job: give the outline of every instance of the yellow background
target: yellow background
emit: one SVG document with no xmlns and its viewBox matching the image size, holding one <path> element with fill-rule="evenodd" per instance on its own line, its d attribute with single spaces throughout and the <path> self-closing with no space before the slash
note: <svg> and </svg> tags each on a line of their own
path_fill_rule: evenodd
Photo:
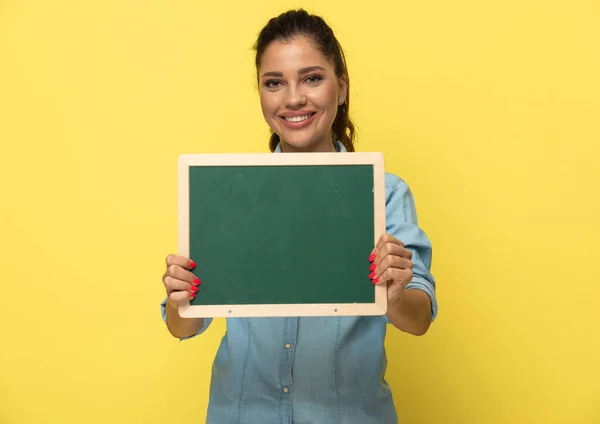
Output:
<svg viewBox="0 0 600 424">
<path fill-rule="evenodd" d="M 600 3 L 592 0 L 371 2 L 316 1 L 294 2 L 116 1 L 0 1 L 0 259 L 2 303 L 0 325 L 0 424 L 203 422 L 207 404 L 210 367 L 225 324 L 220 320 L 202 337 L 182 344 L 170 337 L 160 318 L 164 257 L 177 249 L 176 160 L 181 152 L 266 152 L 268 129 L 262 118 L 254 78 L 252 43 L 269 16 L 299 5 L 326 17 L 346 49 L 351 78 L 351 108 L 359 129 L 358 151 L 384 151 L 388 170 L 404 177 L 415 193 L 421 224 L 432 240 L 441 314 L 427 336 L 418 338 L 391 331 L 387 343 L 390 361 L 388 374 L 402 423 L 600 423 L 600 346 L 599 199 L 600 167 Z"/>
</svg>

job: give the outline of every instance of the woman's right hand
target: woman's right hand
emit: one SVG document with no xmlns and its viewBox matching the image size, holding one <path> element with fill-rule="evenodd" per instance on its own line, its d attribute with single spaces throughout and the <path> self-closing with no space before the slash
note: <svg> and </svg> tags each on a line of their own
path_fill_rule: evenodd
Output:
<svg viewBox="0 0 600 424">
<path fill-rule="evenodd" d="M 173 307 L 178 307 L 180 302 L 189 301 L 195 297 L 201 282 L 191 271 L 196 265 L 193 261 L 188 258 L 175 254 L 171 254 L 166 257 L 166 271 L 162 279 L 168 297 L 168 301 Z"/>
</svg>

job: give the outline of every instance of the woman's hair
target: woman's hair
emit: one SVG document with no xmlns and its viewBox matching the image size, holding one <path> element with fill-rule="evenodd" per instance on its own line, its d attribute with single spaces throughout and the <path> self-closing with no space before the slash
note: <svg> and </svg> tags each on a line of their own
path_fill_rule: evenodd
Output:
<svg viewBox="0 0 600 424">
<path fill-rule="evenodd" d="M 336 117 L 332 126 L 332 138 L 343 144 L 347 151 L 354 152 L 354 139 L 355 127 L 349 116 L 349 105 L 350 83 L 344 53 L 332 30 L 321 17 L 307 13 L 302 9 L 297 10 L 291 10 L 271 19 L 261 31 L 254 46 L 256 53 L 256 65 L 257 73 L 260 66 L 262 57 L 267 47 L 275 41 L 290 42 L 294 37 L 303 36 L 309 38 L 325 57 L 332 61 L 337 78 L 344 78 L 347 85 L 347 91 L 345 102 L 338 106 Z M 269 143 L 270 150 L 274 151 L 281 138 L 273 131 Z"/>
</svg>

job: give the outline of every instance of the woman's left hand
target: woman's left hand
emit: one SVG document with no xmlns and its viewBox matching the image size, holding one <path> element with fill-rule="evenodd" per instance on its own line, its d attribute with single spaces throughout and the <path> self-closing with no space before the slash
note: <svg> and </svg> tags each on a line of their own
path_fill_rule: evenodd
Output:
<svg viewBox="0 0 600 424">
<path fill-rule="evenodd" d="M 412 280 L 413 274 L 412 252 L 404 247 L 403 243 L 389 234 L 383 234 L 379 240 L 369 259 L 372 264 L 370 268 L 371 273 L 370 276 L 373 284 L 386 284 L 388 292 L 388 302 L 394 302 L 399 298 L 406 287 Z"/>
</svg>

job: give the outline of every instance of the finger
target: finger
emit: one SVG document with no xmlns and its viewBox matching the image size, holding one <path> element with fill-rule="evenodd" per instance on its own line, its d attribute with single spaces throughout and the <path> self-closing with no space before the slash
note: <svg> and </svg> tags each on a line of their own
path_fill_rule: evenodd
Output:
<svg viewBox="0 0 600 424">
<path fill-rule="evenodd" d="M 379 253 L 379 249 L 378 248 L 374 248 L 371 253 L 369 257 L 369 262 L 373 263 Z"/>
<path fill-rule="evenodd" d="M 377 253 L 373 261 L 374 264 L 378 264 L 383 262 L 387 256 L 396 256 L 405 258 L 409 260 L 412 258 L 412 254 L 409 250 L 398 244 L 388 243 L 383 246 Z"/>
<path fill-rule="evenodd" d="M 197 277 L 191 272 L 185 269 L 178 265 L 169 265 L 166 272 L 165 276 L 170 276 L 175 278 L 181 280 L 185 281 L 196 286 L 200 286 L 201 282 L 198 277 Z"/>
<path fill-rule="evenodd" d="M 404 246 L 402 242 L 391 235 L 387 233 L 385 233 L 380 237 L 378 242 L 375 247 L 379 250 L 383 250 L 382 249 L 387 243 L 397 244 L 401 246 Z"/>
<path fill-rule="evenodd" d="M 389 284 L 391 283 L 408 284 L 411 280 L 412 282 L 413 274 L 412 270 L 403 269 L 395 268 L 388 268 L 378 277 L 373 280 L 373 284 Z"/>
<path fill-rule="evenodd" d="M 385 272 L 388 268 L 392 268 L 412 270 L 413 268 L 413 263 L 408 259 L 403 257 L 392 255 L 388 255 L 379 263 L 374 262 L 371 268 L 372 272 L 372 278 L 379 276 Z M 373 265 L 377 265 L 374 268 Z"/>
<path fill-rule="evenodd" d="M 190 291 L 194 290 L 197 291 L 197 287 L 193 285 L 186 281 L 181 280 L 170 276 L 165 276 L 163 282 L 168 294 L 174 291 Z"/>
<path fill-rule="evenodd" d="M 186 291 L 174 291 L 176 292 L 172 292 L 169 296 L 169 300 L 173 303 L 178 304 L 182 302 L 188 301 L 194 298 L 195 296 L 196 295 Z"/>
<path fill-rule="evenodd" d="M 386 248 L 391 250 L 387 250 L 387 254 L 394 254 L 408 258 L 412 258 L 412 254 L 409 250 L 405 249 L 404 245 L 402 242 L 391 235 L 386 233 L 381 236 L 378 242 L 370 255 L 369 260 L 371 262 L 375 261 L 382 252 Z M 378 260 L 381 261 L 385 255 L 381 255 L 382 257 Z"/>
<path fill-rule="evenodd" d="M 197 266 L 194 261 L 186 257 L 179 255 L 171 254 L 166 257 L 166 266 L 168 267 L 172 265 L 176 265 L 186 269 L 193 269 Z"/>
</svg>

